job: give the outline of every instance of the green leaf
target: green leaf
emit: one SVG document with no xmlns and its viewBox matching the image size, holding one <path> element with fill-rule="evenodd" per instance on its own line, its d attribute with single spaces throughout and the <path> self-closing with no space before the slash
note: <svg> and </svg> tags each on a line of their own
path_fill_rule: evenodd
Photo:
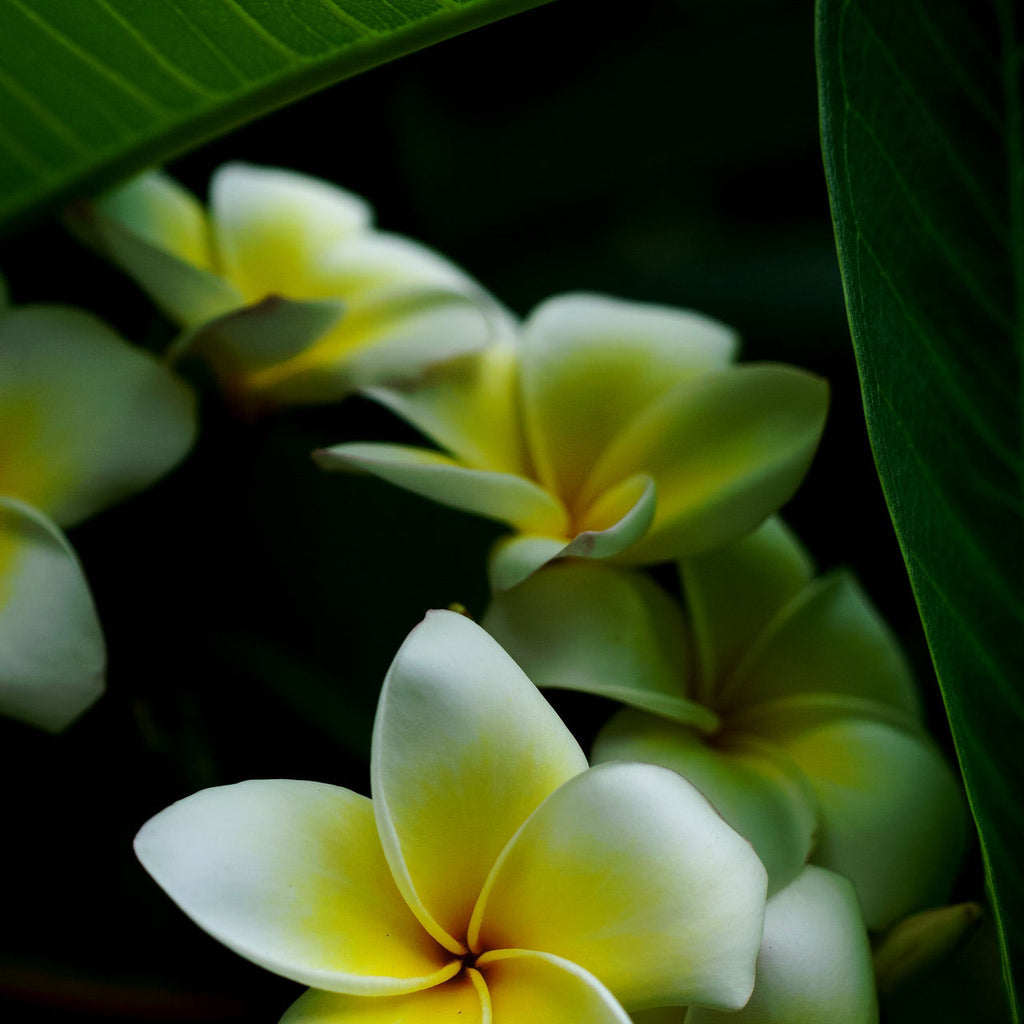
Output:
<svg viewBox="0 0 1024 1024">
<path fill-rule="evenodd" d="M 292 0 L 286 3 L 243 0 L 0 0 L 0 228 L 7 228 L 58 202 L 87 194 L 326 85 L 464 31 L 545 2 L 541 0 Z"/>
<path fill-rule="evenodd" d="M 1024 818 L 1019 807 L 1024 785 L 1024 531 L 1022 527 L 1022 351 L 1024 347 L 1024 149 L 1021 102 L 1022 32 L 1013 0 L 934 0 L 892 4 L 890 0 L 818 0 L 818 53 L 824 152 L 848 308 L 873 451 L 932 653 L 978 830 L 1003 948 L 1005 975 L 1015 1021 L 1024 968 Z"/>
</svg>

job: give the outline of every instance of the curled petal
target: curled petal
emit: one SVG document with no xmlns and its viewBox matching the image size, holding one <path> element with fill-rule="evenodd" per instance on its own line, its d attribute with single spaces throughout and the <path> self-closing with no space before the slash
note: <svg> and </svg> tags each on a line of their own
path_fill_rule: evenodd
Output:
<svg viewBox="0 0 1024 1024">
<path fill-rule="evenodd" d="M 622 760 L 659 764 L 680 774 L 702 792 L 730 826 L 751 843 L 768 872 L 770 893 L 782 888 L 800 873 L 810 856 L 817 825 L 815 795 L 799 768 L 782 751 L 738 737 L 718 738 L 703 736 L 693 730 L 635 712 L 624 712 L 614 716 L 595 741 L 591 757 L 595 763 Z"/>
<path fill-rule="evenodd" d="M 314 453 L 317 462 L 322 468 L 361 470 L 418 494 L 452 507 L 512 524 L 528 532 L 535 531 L 545 535 L 564 535 L 566 521 L 565 512 L 555 498 L 528 479 L 510 474 L 471 469 L 438 452 L 406 446 L 376 443 L 347 443 Z M 565 547 L 564 539 L 558 546 Z"/>
<path fill-rule="evenodd" d="M 428 936 L 401 897 L 385 861 L 370 801 L 343 788 L 285 780 L 261 780 L 204 790 L 172 805 L 149 821 L 136 836 L 135 850 L 144 867 L 170 896 L 198 925 L 237 953 L 278 974 L 328 991 L 381 996 L 414 991 L 435 985 L 456 974 L 461 965 Z"/>
<path fill-rule="evenodd" d="M 643 575 L 598 562 L 572 560 L 550 564 L 516 587 L 495 593 L 481 622 L 540 688 L 565 688 L 594 693 L 680 721 L 714 729 L 718 720 L 712 711 L 686 698 L 686 685 L 690 670 L 686 625 L 676 604 L 655 584 Z"/>
<path fill-rule="evenodd" d="M 127 344 L 105 324 L 81 310 L 52 306 L 28 306 L 0 312 L 0 361 L 4 367 L 0 389 L 0 414 L 5 442 L 3 489 L 44 511 L 65 527 L 151 484 L 182 457 L 193 441 L 195 426 L 194 399 L 189 389 L 149 354 Z"/>
<path fill-rule="evenodd" d="M 764 939 L 757 963 L 757 981 L 750 1002 L 736 1014 L 723 1015 L 700 1007 L 690 1008 L 685 1024 L 801 1024 L 877 1024 L 878 1010 L 869 943 L 850 882 L 818 867 L 809 866 L 794 882 L 769 900 L 766 913 Z"/>
<path fill-rule="evenodd" d="M 522 339 L 522 386 L 525 427 L 539 479 L 571 504 L 596 459 L 618 433 L 646 407 L 683 379 L 727 365 L 734 356 L 737 340 L 734 332 L 716 321 L 693 312 L 656 305 L 633 303 L 592 294 L 569 294 L 550 299 L 535 309 L 524 325 Z M 633 470 L 646 468 L 638 463 Z"/>
<path fill-rule="evenodd" d="M 685 559 L 679 566 L 690 614 L 700 669 L 700 692 L 706 700 L 711 697 L 715 682 L 727 676 L 782 607 L 811 581 L 814 569 L 809 555 L 779 517 L 773 516 L 751 533 L 729 544 Z"/>
<path fill-rule="evenodd" d="M 851 574 L 840 570 L 813 581 L 779 613 L 737 667 L 733 675 L 719 686 L 718 700 L 727 708 L 748 708 L 764 702 L 812 694 L 835 694 L 883 704 L 912 718 L 919 716 L 919 701 L 908 664 L 895 637 Z"/>
<path fill-rule="evenodd" d="M 470 976 L 477 972 L 466 972 L 466 976 L 454 978 L 438 986 L 408 994 L 388 997 L 348 996 L 312 989 L 299 998 L 286 1012 L 279 1024 L 453 1024 L 491 1024 L 491 1018 L 486 1007 L 487 990 Z"/>
<path fill-rule="evenodd" d="M 579 507 L 587 507 L 620 481 L 641 470 L 654 478 L 658 489 L 658 505 L 654 523 L 645 537 L 627 555 L 631 563 L 648 563 L 682 557 L 727 542 L 758 525 L 792 495 L 805 473 L 821 435 L 827 406 L 826 382 L 795 368 L 765 364 L 738 367 L 707 373 L 676 386 L 620 433 L 595 466 L 579 496 Z"/>
<path fill-rule="evenodd" d="M 945 902 L 965 846 L 964 802 L 957 782 L 941 755 L 928 739 L 881 720 L 823 713 L 817 726 L 809 725 L 805 716 L 799 727 L 787 727 L 781 716 L 769 733 L 808 777 L 819 806 L 820 830 L 813 861 L 852 880 L 868 927 L 880 929 L 910 912 Z"/>
<path fill-rule="evenodd" d="M 486 953 L 479 958 L 477 966 L 485 978 L 490 998 L 494 1024 L 565 1024 L 569 1022 L 585 1022 L 589 1024 L 630 1024 L 630 1019 L 610 991 L 597 979 L 576 964 L 549 954 L 523 950 L 501 950 Z"/>
<path fill-rule="evenodd" d="M 479 898 L 469 935 L 471 949 L 533 949 L 566 958 L 600 979 L 626 1008 L 699 1002 L 724 1008 L 743 1006 L 753 986 L 753 964 L 760 944 L 766 881 L 764 870 L 748 843 L 731 830 L 696 789 L 674 773 L 652 765 L 618 763 L 599 766 L 569 781 L 540 806 L 504 850 Z"/>
<path fill-rule="evenodd" d="M 410 907 L 436 939 L 457 953 L 462 950 L 473 906 L 498 855 L 519 826 L 553 790 L 586 768 L 586 759 L 566 727 L 515 663 L 483 629 L 454 612 L 434 611 L 409 636 L 393 661 L 381 694 L 374 733 L 371 772 L 374 806 L 385 851 L 397 882 Z"/>
<path fill-rule="evenodd" d="M 493 545 L 488 561 L 488 577 L 493 590 L 500 591 L 515 588 L 539 569 L 558 557 L 564 552 L 566 545 L 564 537 L 524 534 L 518 534 L 501 538 Z"/>
<path fill-rule="evenodd" d="M 104 682 L 105 650 L 101 629 L 86 580 L 74 552 L 56 525 L 40 512 L 14 499 L 0 496 L 0 712 L 54 732 L 64 729 L 102 694 Z"/>
</svg>

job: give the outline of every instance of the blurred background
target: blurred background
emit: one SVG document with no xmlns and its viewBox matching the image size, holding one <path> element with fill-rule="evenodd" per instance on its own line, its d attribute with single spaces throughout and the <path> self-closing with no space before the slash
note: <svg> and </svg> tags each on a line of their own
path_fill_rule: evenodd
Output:
<svg viewBox="0 0 1024 1024">
<path fill-rule="evenodd" d="M 157 487 L 77 528 L 71 534 L 95 592 L 110 652 L 109 694 L 61 738 L 0 720 L 6 831 L 0 862 L 7 885 L 0 935 L 0 1011 L 10 1021 L 275 1021 L 300 989 L 252 966 L 204 935 L 146 877 L 130 852 L 133 834 L 150 815 L 200 787 L 260 777 L 315 779 L 368 791 L 367 753 L 374 706 L 386 668 L 405 635 L 429 608 L 461 602 L 477 617 L 486 603 L 485 553 L 502 529 L 361 477 L 323 474 L 309 460 L 312 448 L 349 439 L 412 439 L 412 433 L 363 400 L 240 423 L 225 410 L 208 379 L 190 371 L 201 392 L 202 432 L 192 457 Z M 227 159 L 285 166 L 323 177 L 369 198 L 383 228 L 413 236 L 453 258 L 520 315 L 556 292 L 584 290 L 699 309 L 740 328 L 745 359 L 793 362 L 829 378 L 834 400 L 824 444 L 802 490 L 784 512 L 824 569 L 849 563 L 908 647 L 942 742 L 949 748 L 937 688 L 868 448 L 836 262 L 818 141 L 811 2 L 779 0 L 559 0 L 337 85 L 176 160 L 169 171 L 203 197 L 211 171 Z M 160 351 L 174 333 L 129 281 L 83 249 L 54 221 L 3 244 L 0 263 L 15 302 L 67 302 L 95 310 L 131 339 Z M 933 976 L 886 1005 L 889 1021 L 988 1019 L 972 991 L 990 983 L 998 966 L 982 932 L 961 969 L 975 980 L 942 987 Z M 611 709 L 595 698 L 552 694 L 553 701 L 585 745 Z M 981 898 L 980 871 L 973 853 L 957 898 Z"/>
</svg>

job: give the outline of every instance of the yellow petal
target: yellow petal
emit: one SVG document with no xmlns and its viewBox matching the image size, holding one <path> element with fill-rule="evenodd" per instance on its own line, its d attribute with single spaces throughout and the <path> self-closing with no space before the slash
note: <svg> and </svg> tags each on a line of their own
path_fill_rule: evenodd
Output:
<svg viewBox="0 0 1024 1024">
<path fill-rule="evenodd" d="M 291 1005 L 279 1024 L 457 1024 L 491 1024 L 491 1019 L 481 1001 L 481 993 L 468 975 L 474 971 L 465 974 L 432 988 L 408 994 L 388 997 L 348 996 L 311 989 Z"/>
<path fill-rule="evenodd" d="M 80 310 L 54 306 L 28 306 L 0 312 L 0 419 L 6 447 L 0 473 L 0 490 L 43 510 L 63 526 L 70 525 L 154 482 L 182 457 L 192 443 L 196 427 L 193 396 L 187 387 L 147 353 L 126 343 L 102 322 Z"/>
<path fill-rule="evenodd" d="M 646 576 L 597 562 L 570 560 L 550 564 L 516 587 L 495 593 L 481 622 L 540 688 L 564 688 L 593 693 L 712 730 L 717 726 L 717 715 L 686 697 L 690 661 L 685 620 L 675 603 Z"/>
<path fill-rule="evenodd" d="M 869 942 L 850 882 L 820 868 L 808 867 L 795 881 L 768 901 L 763 945 L 757 961 L 757 983 L 749 1003 L 737 1013 L 724 1014 L 694 1006 L 687 1015 L 686 1024 L 834 1024 L 877 1024 L 878 1012 Z"/>
<path fill-rule="evenodd" d="M 651 530 L 628 554 L 628 561 L 639 564 L 679 558 L 730 541 L 758 525 L 792 495 L 810 463 L 823 427 L 827 405 L 827 386 L 822 380 L 793 367 L 766 365 L 742 366 L 704 374 L 675 387 L 641 415 L 615 439 L 594 468 L 579 496 L 580 507 L 588 507 L 621 481 L 640 471 L 653 477 L 658 487 L 658 508 Z"/>
<path fill-rule="evenodd" d="M 523 950 L 504 950 L 484 954 L 476 963 L 486 982 L 490 998 L 494 1024 L 568 1024 L 574 1022 L 589 1024 L 630 1024 L 629 1018 L 610 991 L 589 973 L 572 962 L 547 954 Z"/>
<path fill-rule="evenodd" d="M 734 355 L 737 337 L 730 328 L 697 313 L 668 307 L 627 302 L 597 295 L 571 294 L 550 299 L 537 308 L 524 324 L 522 336 L 522 390 L 525 427 L 538 478 L 571 505 L 595 461 L 614 437 L 638 414 L 668 390 L 686 378 L 726 365 Z"/>
<path fill-rule="evenodd" d="M 0 497 L 0 712 L 54 732 L 64 729 L 103 693 L 106 650 L 92 597 L 76 556 L 57 526 L 38 511 L 12 498 Z"/>
<path fill-rule="evenodd" d="M 698 1001 L 726 1008 L 743 1006 L 753 986 L 755 958 L 760 944 L 766 886 L 765 871 L 749 844 L 734 833 L 695 788 L 671 771 L 651 765 L 618 763 L 599 766 L 569 781 L 543 803 L 504 850 L 479 899 L 469 937 L 473 950 L 530 949 L 558 955 L 584 968 L 604 983 L 627 1009 Z"/>
<path fill-rule="evenodd" d="M 471 469 L 438 452 L 406 446 L 375 443 L 347 443 L 314 453 L 317 463 L 324 468 L 361 470 L 423 496 L 458 509 L 506 522 L 523 530 L 564 537 L 565 513 L 555 498 L 528 479 L 510 474 Z"/>
<path fill-rule="evenodd" d="M 780 518 L 773 516 L 750 534 L 722 547 L 690 557 L 681 563 L 680 568 L 700 664 L 701 692 L 706 700 L 711 697 L 715 682 L 726 677 L 781 608 L 811 580 L 814 570 L 810 557 Z"/>
<path fill-rule="evenodd" d="M 135 850 L 145 868 L 178 905 L 202 928 L 239 954 L 281 975 L 325 990 L 363 995 L 390 995 L 430 987 L 456 974 L 461 965 L 429 937 L 403 901 L 385 861 L 370 800 L 338 787 L 286 780 L 261 780 L 204 790 L 176 803 L 149 821 L 136 836 Z"/>
<path fill-rule="evenodd" d="M 374 804 L 384 848 L 399 886 L 409 904 L 434 936 L 453 950 L 463 949 L 471 912 L 490 869 L 508 840 L 538 805 L 561 784 L 586 768 L 586 759 L 575 740 L 524 673 L 483 629 L 453 612 L 432 612 L 409 636 L 393 662 L 381 693 L 373 740 L 371 775 Z"/>
<path fill-rule="evenodd" d="M 817 825 L 817 809 L 814 792 L 800 770 L 783 752 L 730 735 L 706 737 L 691 729 L 631 711 L 615 715 L 596 738 L 591 757 L 595 763 L 619 760 L 639 761 L 663 766 L 679 773 L 699 789 L 732 828 L 750 841 L 768 872 L 770 893 L 789 884 L 803 868 L 811 852 Z"/>
</svg>

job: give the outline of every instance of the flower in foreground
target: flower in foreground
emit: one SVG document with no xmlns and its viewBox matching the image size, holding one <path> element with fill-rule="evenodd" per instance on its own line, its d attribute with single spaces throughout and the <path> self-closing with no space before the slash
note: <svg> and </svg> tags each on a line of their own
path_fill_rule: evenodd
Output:
<svg viewBox="0 0 1024 1024">
<path fill-rule="evenodd" d="M 0 712 L 52 731 L 63 729 L 102 693 L 105 664 L 104 643 L 92 598 L 80 565 L 62 530 L 152 483 L 185 455 L 195 431 L 193 400 L 189 390 L 153 358 L 125 342 L 103 323 L 81 310 L 54 306 L 3 308 L 0 303 L 0 430 L 4 439 L 0 467 Z"/>
<path fill-rule="evenodd" d="M 230 398 L 245 409 L 333 401 L 361 386 L 389 381 L 408 381 L 438 361 L 481 348 L 508 328 L 509 315 L 462 271 L 435 252 L 404 237 L 373 229 L 371 208 L 361 197 L 311 177 L 279 169 L 230 163 L 212 176 L 208 213 L 190 193 L 161 172 L 149 172 L 71 213 L 72 226 L 130 275 L 185 332 L 171 354 L 197 353 L 210 363 Z"/>
<path fill-rule="evenodd" d="M 591 769 L 575 741 L 529 680 L 484 630 L 453 612 L 433 612 L 405 641 L 384 682 L 373 737 L 371 767 L 372 800 L 330 785 L 280 780 L 254 781 L 202 791 L 173 805 L 145 825 L 136 840 L 136 852 L 151 875 L 196 922 L 231 948 L 270 970 L 313 987 L 285 1014 L 287 1024 L 416 1022 L 629 1024 L 624 1009 L 688 1003 L 738 1009 L 749 998 L 763 925 L 766 874 L 753 852 L 690 785 L 670 771 L 650 765 L 611 764 Z"/>
<path fill-rule="evenodd" d="M 850 573 L 839 571 L 815 579 L 808 555 L 778 519 L 772 519 L 750 535 L 723 548 L 683 560 L 680 571 L 690 618 L 649 579 L 611 567 L 579 562 L 546 569 L 517 589 L 496 595 L 483 623 L 540 686 L 569 687 L 603 694 L 632 706 L 614 716 L 595 741 L 593 756 L 597 761 L 625 758 L 661 764 L 678 771 L 705 794 L 733 827 L 751 841 L 767 867 L 773 892 L 797 876 L 807 858 L 852 880 L 868 926 L 880 930 L 910 912 L 945 901 L 966 840 L 963 805 L 957 780 L 922 725 L 912 678 L 897 643 Z"/>
<path fill-rule="evenodd" d="M 370 395 L 385 403 L 451 454 L 401 445 L 354 443 L 338 445 L 316 454 L 324 467 L 361 469 L 432 499 L 509 524 L 517 532 L 497 546 L 490 566 L 494 584 L 512 587 L 549 560 L 564 556 L 611 557 L 634 564 L 651 563 L 714 547 L 756 526 L 792 495 L 809 465 L 824 423 L 828 388 L 822 380 L 793 367 L 765 364 L 734 366 L 736 335 L 720 323 L 685 310 L 578 294 L 552 298 L 533 311 L 516 339 L 438 369 L 432 378 L 409 390 L 371 389 Z"/>
</svg>

